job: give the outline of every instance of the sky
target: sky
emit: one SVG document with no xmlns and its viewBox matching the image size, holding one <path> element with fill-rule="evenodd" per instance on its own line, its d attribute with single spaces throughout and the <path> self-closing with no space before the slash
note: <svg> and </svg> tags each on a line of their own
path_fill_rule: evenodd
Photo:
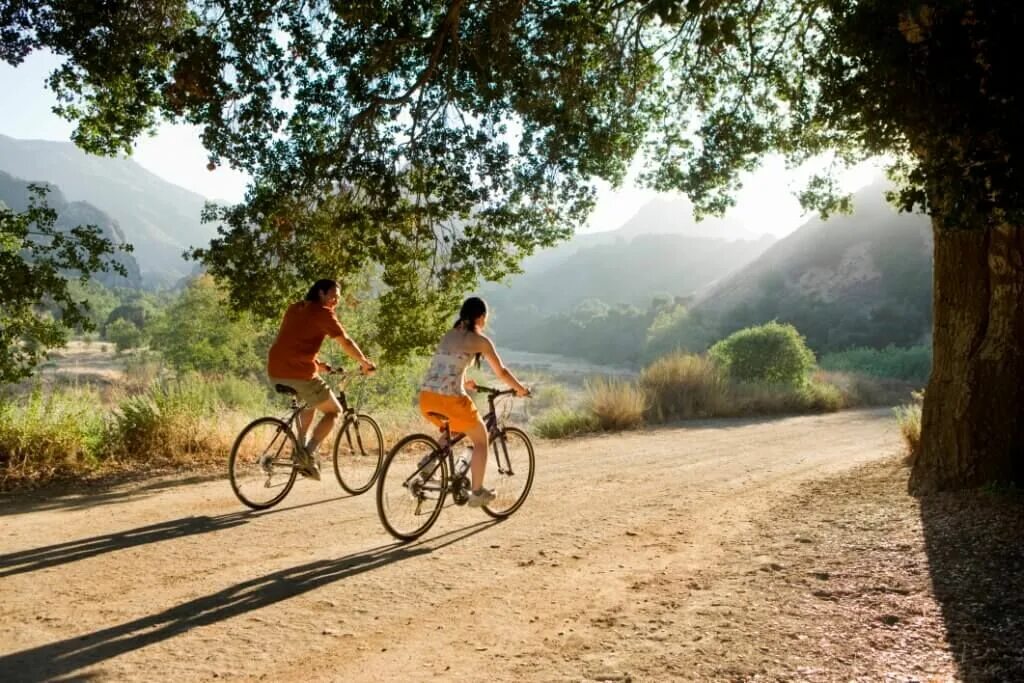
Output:
<svg viewBox="0 0 1024 683">
<path fill-rule="evenodd" d="M 166 180 L 214 200 L 237 202 L 243 198 L 248 176 L 225 166 L 212 171 L 207 170 L 207 156 L 200 141 L 197 126 L 161 124 L 154 135 L 144 137 L 137 141 L 132 158 L 143 167 Z M 56 99 L 45 86 L 46 77 L 60 64 L 55 56 L 37 51 L 16 69 L 0 61 L 0 92 L 16 95 L 16 106 L 7 105 L 0 109 L 0 134 L 22 139 L 69 141 L 73 126 L 52 112 Z M 737 219 L 752 234 L 771 233 L 778 236 L 786 235 L 807 220 L 794 195 L 808 174 L 806 170 L 788 171 L 780 157 L 769 157 L 756 172 L 743 176 L 743 189 L 737 194 L 736 205 L 727 215 Z M 651 190 L 636 186 L 632 174 L 622 187 L 613 189 L 606 184 L 599 184 L 598 202 L 584 232 L 612 230 L 629 220 L 643 204 L 659 195 Z M 867 184 L 878 171 L 878 165 L 868 163 L 847 172 L 842 179 L 844 190 L 853 191 Z"/>
</svg>

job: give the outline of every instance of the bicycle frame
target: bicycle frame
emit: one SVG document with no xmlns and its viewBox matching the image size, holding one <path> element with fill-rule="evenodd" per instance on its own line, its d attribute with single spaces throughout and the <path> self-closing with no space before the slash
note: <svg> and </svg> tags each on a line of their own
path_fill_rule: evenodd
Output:
<svg viewBox="0 0 1024 683">
<path fill-rule="evenodd" d="M 443 431 L 446 443 L 432 453 L 429 461 L 415 471 L 405 482 L 406 487 L 423 472 L 427 472 L 427 481 L 433 476 L 440 464 L 441 459 L 447 458 L 448 468 L 451 474 L 445 490 L 452 494 L 456 501 L 461 503 L 460 498 L 465 494 L 465 475 L 456 476 L 454 451 L 453 447 L 468 437 L 465 433 L 457 433 L 453 436 L 446 421 Z M 514 394 L 514 390 L 505 390 L 501 391 L 478 385 L 476 391 L 488 393 L 488 412 L 482 417 L 489 439 L 489 445 L 493 450 L 499 473 L 513 475 L 505 442 L 500 437 L 495 401 L 502 396 Z M 500 453 L 505 456 L 503 467 L 498 447 L 499 442 L 501 444 Z"/>
</svg>

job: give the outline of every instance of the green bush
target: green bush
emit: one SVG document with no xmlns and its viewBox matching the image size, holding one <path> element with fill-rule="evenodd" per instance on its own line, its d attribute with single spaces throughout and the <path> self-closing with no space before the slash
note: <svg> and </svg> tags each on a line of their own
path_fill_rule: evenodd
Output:
<svg viewBox="0 0 1024 683">
<path fill-rule="evenodd" d="M 729 385 L 722 372 L 713 362 L 702 356 L 677 352 L 659 359 L 643 370 L 640 379 L 640 386 L 646 395 L 649 417 L 656 421 L 712 416 L 721 413 L 728 402 Z"/>
<path fill-rule="evenodd" d="M 141 346 L 144 340 L 144 334 L 135 324 L 123 318 L 119 318 L 107 325 L 105 335 L 107 340 L 114 343 L 118 351 L 121 352 Z"/>
<path fill-rule="evenodd" d="M 530 425 L 531 431 L 544 438 L 554 439 L 570 437 L 598 431 L 600 426 L 595 415 L 588 411 L 563 408 L 556 408 L 536 418 Z"/>
<path fill-rule="evenodd" d="M 931 348 L 923 345 L 901 348 L 890 345 L 884 349 L 856 348 L 845 351 L 825 354 L 820 361 L 821 367 L 826 370 L 845 372 L 855 372 L 876 377 L 898 379 L 922 385 L 926 382 L 930 374 L 932 357 Z"/>
<path fill-rule="evenodd" d="M 37 386 L 29 395 L 20 399 L 0 397 L 0 490 L 29 485 L 65 476 L 91 467 L 101 455 L 103 431 L 103 415 L 97 407 L 101 404 L 96 390 L 73 388 L 45 392 Z"/>
<path fill-rule="evenodd" d="M 815 356 L 794 326 L 773 322 L 740 330 L 712 346 L 708 354 L 732 379 L 739 382 L 776 384 L 797 387 L 803 386 L 815 365 Z"/>
</svg>

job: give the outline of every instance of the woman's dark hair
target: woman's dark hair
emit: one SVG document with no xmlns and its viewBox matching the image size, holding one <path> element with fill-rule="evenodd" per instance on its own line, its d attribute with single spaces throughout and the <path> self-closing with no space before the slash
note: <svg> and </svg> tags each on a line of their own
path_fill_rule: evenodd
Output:
<svg viewBox="0 0 1024 683">
<path fill-rule="evenodd" d="M 483 299 L 476 297 L 470 297 L 465 300 L 460 309 L 458 320 L 455 323 L 454 327 L 458 327 L 464 323 L 467 330 L 472 330 L 476 319 L 487 313 L 487 306 Z"/>
<path fill-rule="evenodd" d="M 304 298 L 305 301 L 318 302 L 320 301 L 320 296 L 331 290 L 332 288 L 339 287 L 338 283 L 334 280 L 328 279 L 320 279 L 313 284 L 306 294 Z"/>
<path fill-rule="evenodd" d="M 456 328 L 462 327 L 467 331 L 473 330 L 475 321 L 481 316 L 487 314 L 487 306 L 484 300 L 478 297 L 470 297 L 465 300 L 460 309 L 459 317 L 454 326 Z M 481 353 L 476 353 L 474 361 L 476 366 L 479 367 L 481 363 Z"/>
</svg>

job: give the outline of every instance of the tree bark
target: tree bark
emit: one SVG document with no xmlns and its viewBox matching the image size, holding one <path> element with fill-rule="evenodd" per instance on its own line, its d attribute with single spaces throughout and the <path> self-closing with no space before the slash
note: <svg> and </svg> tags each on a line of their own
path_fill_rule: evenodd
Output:
<svg viewBox="0 0 1024 683">
<path fill-rule="evenodd" d="M 910 489 L 916 493 L 968 488 L 991 483 L 1024 483 L 1024 228 L 1000 225 L 961 230 L 944 229 L 933 219 L 934 244 L 933 343 L 933 366 L 923 405 L 921 450 L 911 472 Z"/>
</svg>

